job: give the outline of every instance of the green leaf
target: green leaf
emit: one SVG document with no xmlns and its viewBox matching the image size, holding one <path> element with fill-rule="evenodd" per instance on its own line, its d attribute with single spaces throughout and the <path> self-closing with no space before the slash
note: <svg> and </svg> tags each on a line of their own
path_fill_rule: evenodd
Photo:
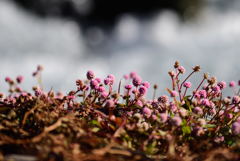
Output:
<svg viewBox="0 0 240 161">
<path fill-rule="evenodd" d="M 96 120 L 91 120 L 90 123 L 91 125 L 95 125 L 100 127 L 101 126 L 99 122 Z"/>
<path fill-rule="evenodd" d="M 206 128 L 215 128 L 217 126 L 214 124 L 207 124 L 203 126 Z"/>
<path fill-rule="evenodd" d="M 101 129 L 97 127 L 93 127 L 95 128 L 92 128 L 92 132 L 96 133 L 97 132 Z"/>
<path fill-rule="evenodd" d="M 186 135 L 191 133 L 191 127 L 189 126 L 182 126 L 182 129 L 183 135 Z"/>
</svg>

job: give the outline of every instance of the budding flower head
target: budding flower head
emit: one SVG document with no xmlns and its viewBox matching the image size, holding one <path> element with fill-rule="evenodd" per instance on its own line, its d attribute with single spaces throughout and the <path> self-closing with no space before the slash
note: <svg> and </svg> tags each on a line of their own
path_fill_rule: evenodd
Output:
<svg viewBox="0 0 240 161">
<path fill-rule="evenodd" d="M 236 82 L 235 81 L 231 81 L 229 84 L 229 87 L 235 87 L 236 86 Z"/>
<path fill-rule="evenodd" d="M 194 111 L 194 113 L 201 115 L 203 114 L 203 112 L 202 108 L 198 107 L 195 107 L 193 111 Z"/>
<path fill-rule="evenodd" d="M 240 123 L 238 122 L 234 122 L 232 125 L 232 130 L 233 134 L 237 135 L 240 134 Z"/>
<path fill-rule="evenodd" d="M 7 81 L 8 83 L 12 81 L 13 80 L 9 77 L 6 77 L 5 79 L 6 83 Z"/>
<path fill-rule="evenodd" d="M 151 87 L 150 86 L 150 83 L 146 81 L 142 83 L 143 86 L 147 88 Z"/>
<path fill-rule="evenodd" d="M 208 79 L 208 83 L 211 85 L 212 85 L 217 82 L 217 81 L 216 77 L 210 77 L 212 78 Z"/>
<path fill-rule="evenodd" d="M 147 116 L 148 117 L 150 117 L 152 113 L 152 112 L 148 107 L 144 107 L 143 110 L 143 114 Z"/>
<path fill-rule="evenodd" d="M 240 96 L 233 96 L 232 101 L 233 104 L 238 104 L 240 101 Z"/>
<path fill-rule="evenodd" d="M 18 75 L 16 79 L 18 83 L 22 83 L 23 79 L 24 79 L 23 76 L 20 75 L 19 77 Z"/>
<path fill-rule="evenodd" d="M 208 73 L 204 73 L 203 77 L 205 78 L 203 79 L 208 79 Z"/>
<path fill-rule="evenodd" d="M 207 97 L 207 93 L 206 90 L 201 90 L 198 92 L 201 98 L 206 98 Z"/>
<path fill-rule="evenodd" d="M 175 69 L 179 67 L 179 62 L 177 60 L 174 65 L 174 67 Z"/>
<path fill-rule="evenodd" d="M 129 79 L 129 75 L 126 74 L 122 77 L 126 80 L 128 80 Z"/>
<path fill-rule="evenodd" d="M 178 95 L 177 91 L 171 91 L 170 96 L 172 97 L 176 97 Z"/>
<path fill-rule="evenodd" d="M 185 73 L 186 70 L 185 69 L 183 66 L 179 66 L 178 69 L 178 70 L 181 74 Z"/>
<path fill-rule="evenodd" d="M 220 88 L 221 89 L 227 88 L 226 87 L 226 82 L 222 81 L 217 84 Z"/>
<path fill-rule="evenodd" d="M 103 86 L 99 86 L 98 91 L 99 92 L 101 93 L 105 91 L 105 88 Z"/>
<path fill-rule="evenodd" d="M 132 85 L 128 84 L 126 86 L 125 84 L 125 89 L 128 90 L 130 90 L 132 87 Z"/>
<path fill-rule="evenodd" d="M 158 102 L 161 103 L 166 104 L 164 103 L 168 103 L 169 99 L 168 96 L 164 95 L 162 97 L 161 95 L 158 99 Z"/>
<path fill-rule="evenodd" d="M 171 121 L 174 126 L 180 126 L 182 122 L 182 119 L 178 116 L 174 116 Z"/>
<path fill-rule="evenodd" d="M 146 94 L 147 90 L 148 89 L 144 86 L 141 86 L 138 91 L 139 91 L 139 94 L 143 96 L 144 95 Z"/>
<path fill-rule="evenodd" d="M 165 113 L 160 113 L 160 118 L 162 123 L 165 123 L 168 119 L 168 115 Z"/>
<path fill-rule="evenodd" d="M 135 72 L 131 72 L 130 74 L 130 78 L 132 78 L 132 79 L 136 77 L 137 75 L 137 73 Z"/>
<path fill-rule="evenodd" d="M 196 72 L 200 71 L 200 66 L 198 65 L 194 67 L 193 66 L 193 70 Z"/>
<path fill-rule="evenodd" d="M 202 99 L 201 101 L 201 105 L 208 106 L 210 106 L 210 103 L 208 99 Z"/>
<path fill-rule="evenodd" d="M 88 80 L 90 80 L 94 78 L 95 76 L 93 71 L 89 70 L 89 72 L 88 70 L 86 75 Z"/>
<path fill-rule="evenodd" d="M 37 67 L 37 71 L 42 71 L 43 70 L 43 66 L 42 65 L 38 65 Z"/>
<path fill-rule="evenodd" d="M 176 74 L 174 71 L 170 71 L 167 73 L 171 76 L 169 77 L 173 77 L 177 75 Z"/>
<path fill-rule="evenodd" d="M 109 84 L 112 85 L 113 85 L 113 84 L 115 80 L 115 76 L 113 74 L 109 74 L 107 77 L 108 80 L 109 78 Z"/>
<path fill-rule="evenodd" d="M 112 108 L 113 106 L 114 108 L 115 102 L 112 100 L 107 100 L 106 103 L 106 107 Z"/>
<path fill-rule="evenodd" d="M 182 85 L 187 88 L 191 88 L 192 85 L 191 82 L 186 82 Z"/>
<path fill-rule="evenodd" d="M 91 80 L 90 83 L 91 88 L 93 89 L 97 89 L 99 84 L 97 80 Z"/>
<path fill-rule="evenodd" d="M 134 77 L 132 82 L 135 87 L 136 85 L 136 87 L 140 85 L 141 85 L 142 80 L 141 79 L 139 76 L 135 76 L 137 77 Z"/>
</svg>

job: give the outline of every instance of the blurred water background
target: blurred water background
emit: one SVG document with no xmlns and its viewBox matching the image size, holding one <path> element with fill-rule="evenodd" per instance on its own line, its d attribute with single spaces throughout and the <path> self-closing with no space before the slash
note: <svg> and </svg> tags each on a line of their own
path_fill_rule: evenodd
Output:
<svg viewBox="0 0 240 161">
<path fill-rule="evenodd" d="M 142 76 L 143 80 L 148 80 L 150 83 L 159 85 L 158 95 L 164 93 L 164 88 L 170 85 L 170 80 L 167 73 L 172 67 L 173 63 L 177 60 L 190 72 L 191 66 L 198 65 L 202 66 L 202 71 L 207 72 L 221 80 L 227 81 L 240 79 L 240 67 L 239 63 L 240 51 L 240 1 L 236 0 L 208 0 L 195 17 L 183 21 L 173 11 L 167 10 L 161 10 L 147 17 L 125 13 L 118 17 L 115 25 L 111 26 L 111 31 L 106 28 L 92 25 L 83 29 L 77 22 L 70 19 L 54 18 L 56 17 L 41 18 L 25 10 L 9 0 L 0 0 L 0 87 L 1 91 L 7 91 L 7 86 L 4 82 L 5 76 L 14 77 L 18 75 L 24 75 L 25 80 L 22 86 L 25 89 L 30 89 L 32 85 L 36 84 L 36 80 L 31 76 L 37 65 L 40 64 L 44 66 L 43 78 L 44 86 L 47 90 L 52 88 L 58 91 L 67 91 L 75 88 L 75 80 L 79 78 L 84 78 L 87 70 L 90 69 L 95 71 L 96 75 L 103 78 L 110 73 L 116 75 L 118 80 L 124 75 L 132 71 L 136 71 Z"/>
</svg>

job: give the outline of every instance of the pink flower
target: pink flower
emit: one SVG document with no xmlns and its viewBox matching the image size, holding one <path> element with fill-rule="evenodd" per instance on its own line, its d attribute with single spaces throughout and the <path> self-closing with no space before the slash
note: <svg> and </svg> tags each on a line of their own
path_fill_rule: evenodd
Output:
<svg viewBox="0 0 240 161">
<path fill-rule="evenodd" d="M 161 103 L 166 104 L 164 103 L 168 103 L 169 99 L 168 96 L 164 95 L 162 97 L 161 95 L 158 99 L 158 102 Z"/>
<path fill-rule="evenodd" d="M 105 85 L 109 85 L 110 84 L 110 80 L 111 79 L 108 78 L 104 79 L 104 83 Z"/>
<path fill-rule="evenodd" d="M 148 107 L 144 107 L 143 110 L 143 114 L 147 116 L 149 118 L 151 116 L 152 112 Z"/>
<path fill-rule="evenodd" d="M 203 114 L 203 112 L 202 108 L 198 107 L 195 107 L 193 111 L 194 111 L 194 113 L 201 115 Z"/>
<path fill-rule="evenodd" d="M 106 97 L 107 99 L 108 93 L 106 91 L 102 91 L 104 92 L 101 92 L 101 97 L 105 99 Z"/>
<path fill-rule="evenodd" d="M 142 96 L 146 94 L 147 90 L 148 89 L 144 86 L 141 86 L 138 91 L 140 92 L 138 93 Z"/>
<path fill-rule="evenodd" d="M 185 73 L 186 70 L 185 69 L 183 66 L 179 66 L 178 69 L 178 70 L 181 74 Z"/>
<path fill-rule="evenodd" d="M 175 77 L 176 75 L 177 74 L 173 71 L 169 71 L 168 73 L 170 76 L 171 77 Z"/>
<path fill-rule="evenodd" d="M 238 96 L 233 96 L 232 101 L 233 104 L 238 104 L 240 101 L 240 97 Z"/>
<path fill-rule="evenodd" d="M 23 76 L 20 75 L 19 77 L 18 75 L 16 79 L 18 83 L 21 83 L 23 80 L 24 79 Z"/>
<path fill-rule="evenodd" d="M 193 128 L 193 131 L 196 136 L 202 136 L 200 135 L 204 134 L 204 129 L 202 127 L 198 126 L 197 126 Z"/>
<path fill-rule="evenodd" d="M 13 80 L 9 77 L 6 77 L 5 80 L 7 82 L 11 82 Z"/>
<path fill-rule="evenodd" d="M 141 85 L 142 80 L 141 79 L 139 76 L 135 76 L 137 77 L 134 77 L 132 82 L 134 86 L 139 87 L 137 86 Z"/>
<path fill-rule="evenodd" d="M 142 101 L 138 100 L 136 100 L 138 101 L 134 104 L 140 107 L 144 106 L 143 105 Z"/>
<path fill-rule="evenodd" d="M 234 122 L 232 125 L 232 130 L 233 134 L 237 135 L 240 134 L 240 123 L 238 122 Z"/>
<path fill-rule="evenodd" d="M 150 86 L 150 83 L 146 81 L 142 83 L 143 86 L 147 88 L 151 87 Z"/>
<path fill-rule="evenodd" d="M 171 121 L 174 126 L 180 126 L 182 122 L 182 119 L 178 116 L 174 116 Z"/>
<path fill-rule="evenodd" d="M 112 108 L 113 106 L 114 108 L 115 102 L 112 100 L 107 100 L 106 103 L 106 107 Z"/>
<path fill-rule="evenodd" d="M 175 91 L 171 91 L 170 95 L 172 96 L 170 97 L 175 97 L 179 94 Z"/>
<path fill-rule="evenodd" d="M 105 91 L 105 88 L 103 86 L 99 86 L 98 91 L 99 92 L 101 93 Z"/>
<path fill-rule="evenodd" d="M 101 79 L 99 78 L 95 78 L 95 80 L 99 83 L 101 83 Z"/>
<path fill-rule="evenodd" d="M 180 115 L 183 117 L 187 116 L 188 113 L 187 110 L 186 110 L 182 108 L 179 110 Z"/>
<path fill-rule="evenodd" d="M 152 119 L 155 120 L 157 120 L 157 116 L 156 115 L 152 115 Z"/>
<path fill-rule="evenodd" d="M 130 77 L 126 74 L 122 77 L 126 80 L 130 79 L 128 78 Z"/>
<path fill-rule="evenodd" d="M 95 76 L 93 71 L 89 70 L 89 72 L 88 70 L 86 75 L 88 80 L 90 80 L 94 78 Z"/>
<path fill-rule="evenodd" d="M 110 73 L 107 77 L 109 80 L 109 84 L 112 85 L 113 85 L 115 80 L 115 76 L 111 74 Z"/>
<path fill-rule="evenodd" d="M 125 89 L 128 90 L 130 90 L 132 87 L 132 85 L 128 84 L 129 85 L 125 85 Z"/>
<path fill-rule="evenodd" d="M 207 92 L 205 90 L 201 90 L 200 89 L 199 94 L 201 98 L 206 98 L 207 96 Z"/>
<path fill-rule="evenodd" d="M 66 97 L 70 100 L 76 99 L 75 98 L 77 97 L 73 95 L 70 95 Z"/>
<path fill-rule="evenodd" d="M 165 113 L 160 113 L 160 118 L 162 123 L 165 123 L 168 119 L 168 115 Z"/>
<path fill-rule="evenodd" d="M 217 84 L 220 88 L 221 90 L 225 88 L 226 88 L 226 82 L 222 81 Z"/>
<path fill-rule="evenodd" d="M 171 111 L 174 112 L 177 110 L 177 106 L 172 102 L 170 102 L 170 106 L 169 106 Z"/>
<path fill-rule="evenodd" d="M 225 117 L 229 119 L 232 119 L 233 118 L 233 114 L 229 113 L 225 113 Z"/>
<path fill-rule="evenodd" d="M 215 138 L 214 137 L 214 142 L 219 143 L 223 142 L 224 140 L 224 136 L 220 136 Z"/>
<path fill-rule="evenodd" d="M 43 70 L 43 66 L 42 65 L 38 65 L 37 67 L 37 71 L 42 71 Z"/>
<path fill-rule="evenodd" d="M 99 85 L 98 87 L 99 84 L 97 80 L 91 80 L 90 83 L 91 88 L 94 89 L 98 89 Z"/>
<path fill-rule="evenodd" d="M 215 86 L 211 88 L 213 89 L 211 90 L 213 90 L 215 94 L 217 94 L 221 92 L 221 90 L 219 86 Z"/>
<path fill-rule="evenodd" d="M 130 74 L 130 78 L 132 78 L 132 79 L 136 77 L 137 75 L 137 73 L 135 72 L 131 72 Z"/>
<path fill-rule="evenodd" d="M 210 106 L 210 103 L 208 99 L 202 99 L 201 101 L 201 105 L 206 106 Z"/>
<path fill-rule="evenodd" d="M 192 85 L 191 82 L 186 82 L 182 85 L 187 88 L 191 88 Z"/>
<path fill-rule="evenodd" d="M 235 87 L 236 86 L 236 82 L 235 81 L 231 81 L 229 84 L 229 87 Z"/>
</svg>

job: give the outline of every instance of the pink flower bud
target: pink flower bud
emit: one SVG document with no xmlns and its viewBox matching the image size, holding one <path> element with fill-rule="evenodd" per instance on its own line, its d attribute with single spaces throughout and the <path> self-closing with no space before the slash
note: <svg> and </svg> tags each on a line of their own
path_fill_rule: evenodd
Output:
<svg viewBox="0 0 240 161">
<path fill-rule="evenodd" d="M 235 81 L 231 81 L 229 84 L 229 87 L 235 87 L 236 86 L 236 82 Z"/>
<path fill-rule="evenodd" d="M 185 69 L 183 66 L 179 66 L 178 69 L 178 70 L 181 74 L 185 73 L 186 70 Z"/>
<path fill-rule="evenodd" d="M 146 94 L 147 90 L 147 88 L 143 86 L 141 86 L 138 91 L 140 92 L 138 93 L 142 96 L 144 96 Z"/>
<path fill-rule="evenodd" d="M 114 108 L 115 102 L 112 100 L 107 100 L 106 103 L 106 107 L 112 108 L 113 106 Z"/>
<path fill-rule="evenodd" d="M 149 118 L 151 116 L 152 112 L 148 107 L 144 107 L 143 110 L 143 114 L 147 116 Z"/>
<path fill-rule="evenodd" d="M 161 95 L 158 99 L 158 102 L 161 103 L 166 104 L 164 103 L 168 103 L 169 99 L 168 96 L 164 95 L 162 97 Z"/>
<path fill-rule="evenodd" d="M 217 84 L 220 88 L 221 90 L 225 88 L 226 88 L 226 82 L 222 81 Z"/>
<path fill-rule="evenodd" d="M 232 125 L 232 130 L 233 134 L 237 135 L 240 134 L 240 123 L 238 122 L 234 122 Z"/>
<path fill-rule="evenodd" d="M 24 79 L 23 76 L 17 76 L 16 80 L 17 80 L 18 83 L 21 83 L 23 80 Z"/>
<path fill-rule="evenodd" d="M 125 89 L 128 90 L 130 90 L 132 87 L 132 85 L 128 84 L 129 85 L 125 85 Z"/>
<path fill-rule="evenodd" d="M 195 107 L 193 111 L 194 111 L 194 113 L 201 115 L 203 114 L 203 111 L 201 107 Z"/>
<path fill-rule="evenodd" d="M 143 86 L 147 88 L 151 87 L 150 86 L 150 83 L 146 81 L 142 83 Z"/>
<path fill-rule="evenodd" d="M 160 113 L 160 118 L 162 123 L 165 123 L 168 119 L 168 115 L 165 113 Z"/>
<path fill-rule="evenodd" d="M 171 91 L 170 95 L 171 97 L 175 97 L 179 94 L 175 91 Z"/>
<path fill-rule="evenodd" d="M 89 70 L 89 72 L 88 70 L 86 75 L 88 80 L 90 80 L 94 78 L 95 76 L 93 71 Z"/>
<path fill-rule="evenodd" d="M 135 87 L 136 85 L 136 87 L 140 85 L 141 85 L 142 80 L 141 79 L 139 76 L 135 76 L 137 77 L 134 77 L 132 82 Z"/>
<path fill-rule="evenodd" d="M 186 82 L 182 85 L 187 88 L 191 88 L 192 85 L 191 82 Z"/>
<path fill-rule="evenodd" d="M 178 116 L 174 116 L 171 121 L 174 126 L 180 126 L 182 122 L 182 119 Z"/>
</svg>

